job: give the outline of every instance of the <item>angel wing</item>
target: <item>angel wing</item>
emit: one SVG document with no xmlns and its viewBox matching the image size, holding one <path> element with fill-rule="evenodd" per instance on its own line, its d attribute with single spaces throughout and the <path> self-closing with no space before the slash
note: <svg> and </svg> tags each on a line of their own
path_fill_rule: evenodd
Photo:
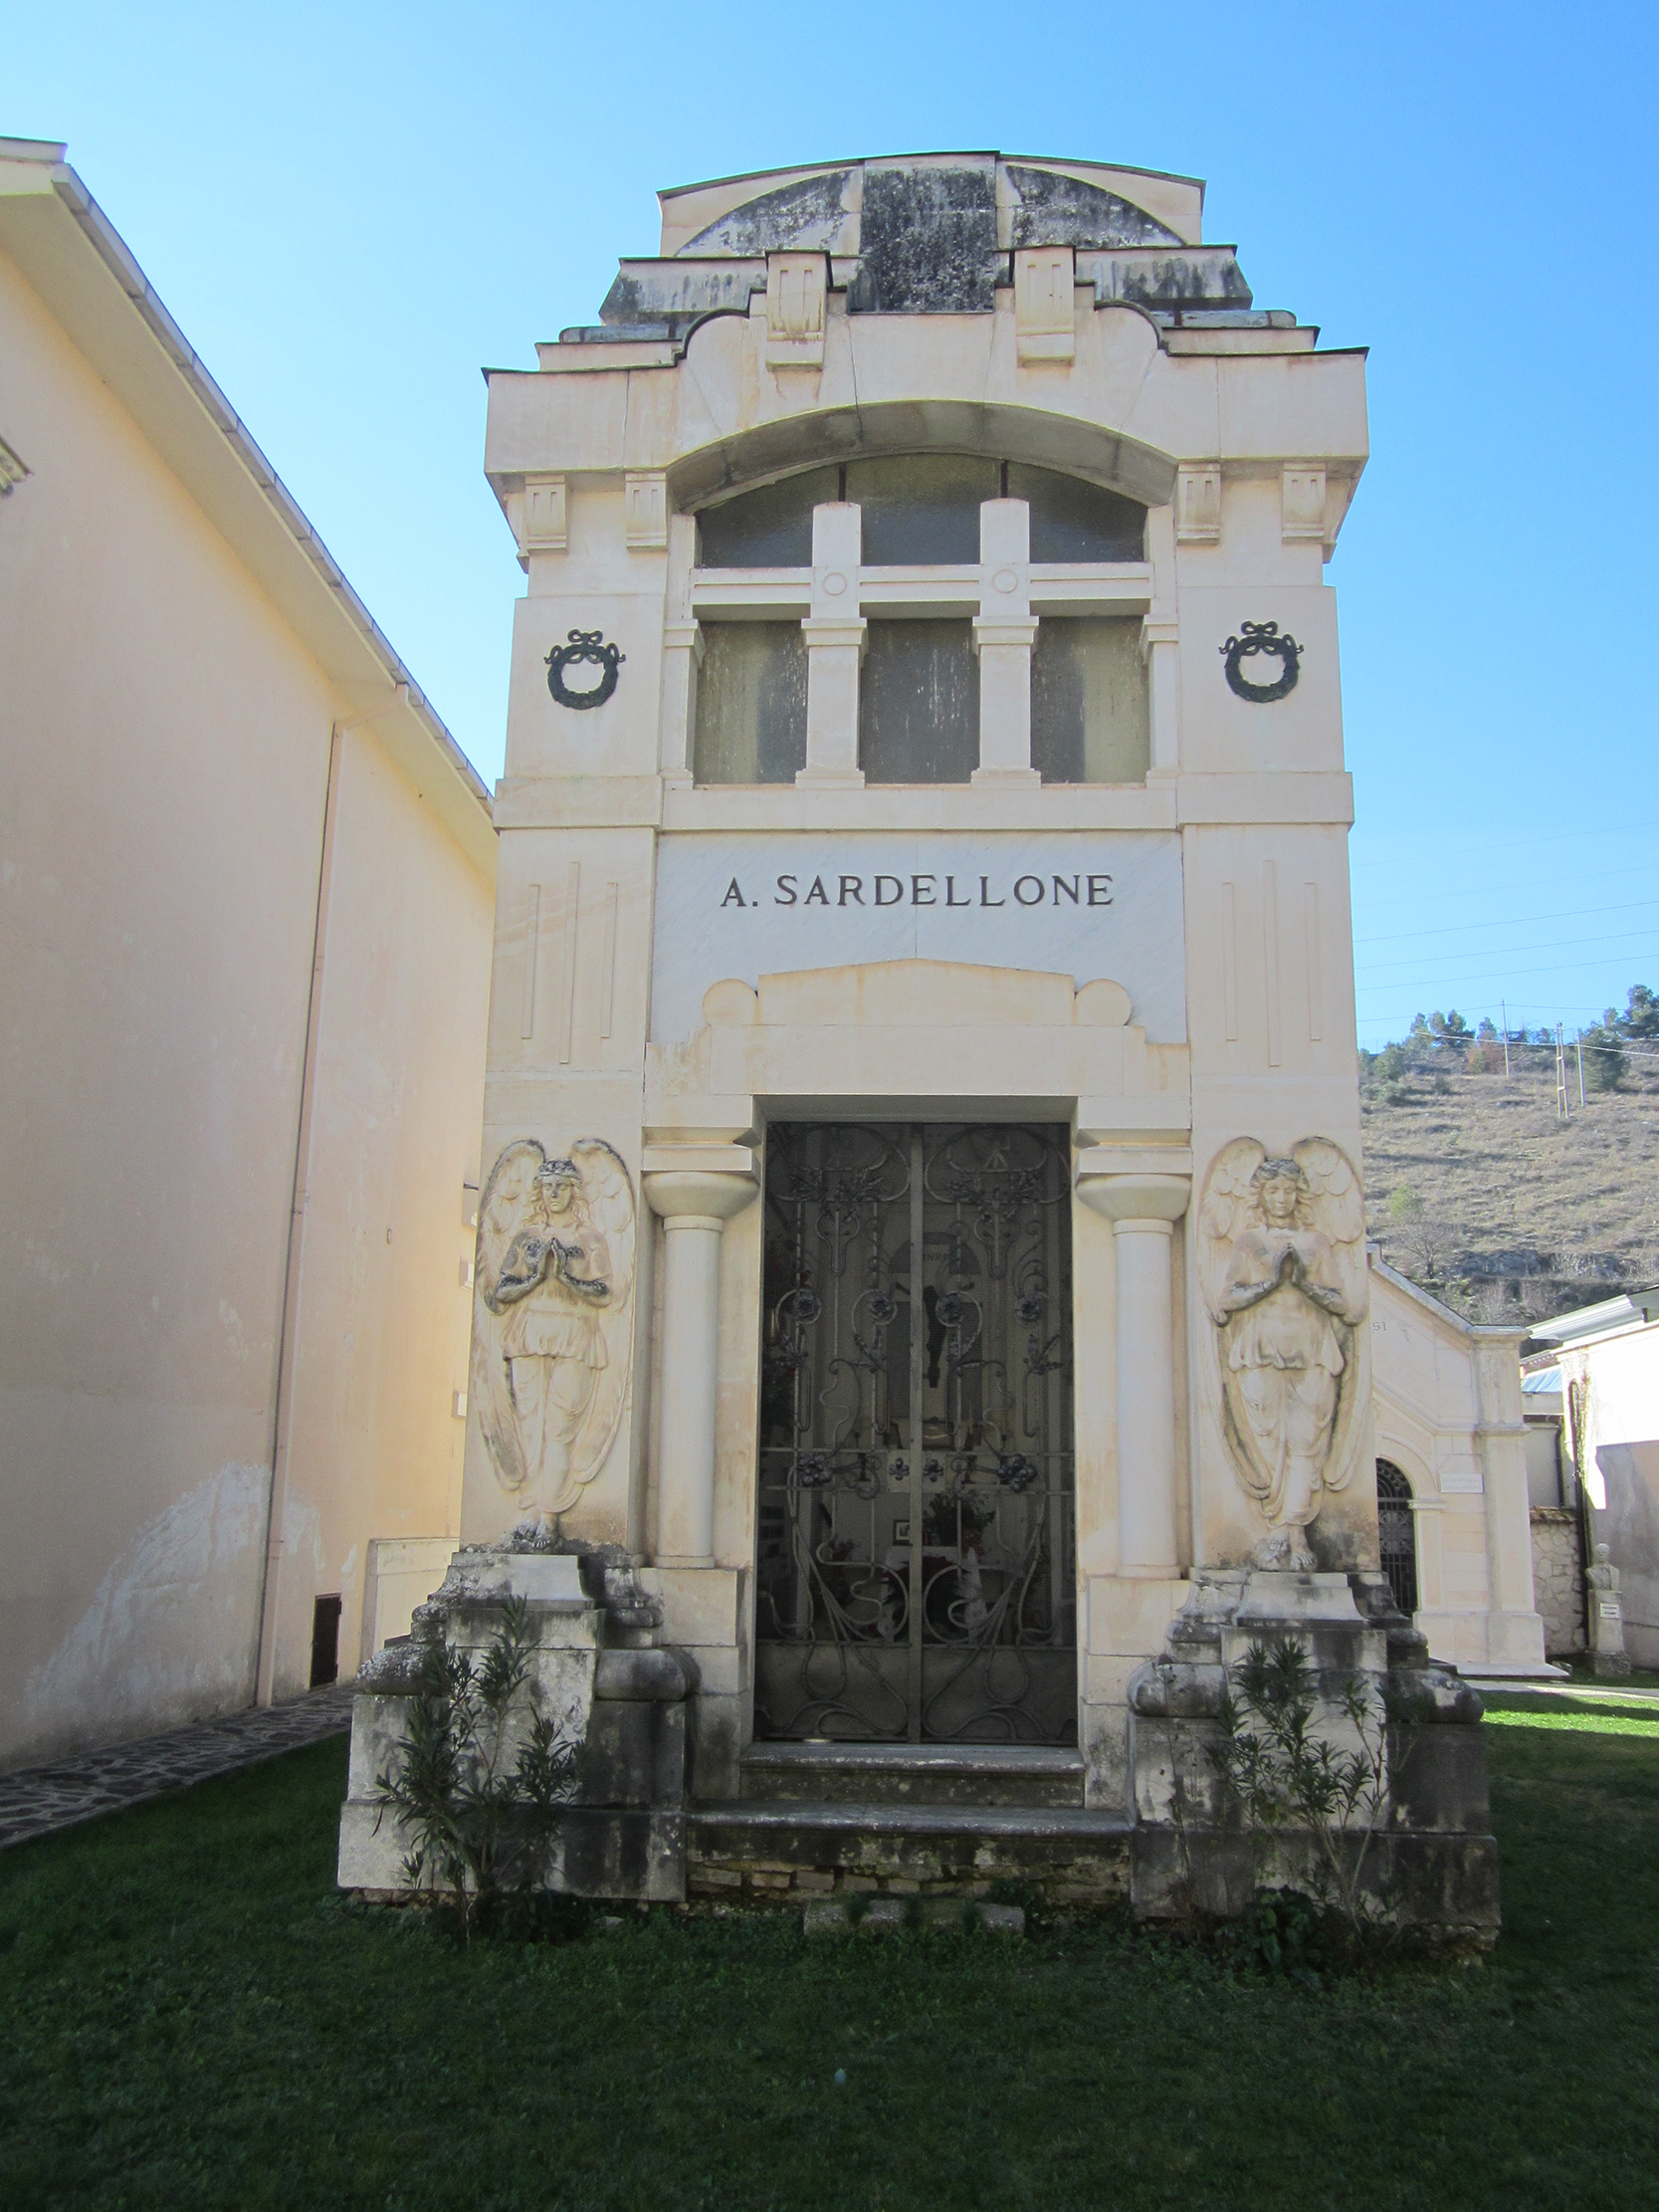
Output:
<svg viewBox="0 0 1659 2212">
<path fill-rule="evenodd" d="M 632 1372 L 632 1298 L 636 1253 L 636 1214 L 631 1182 L 624 1162 L 609 1144 L 594 1137 L 575 1141 L 569 1155 L 580 1172 L 588 1219 L 604 1250 L 608 1294 L 596 1315 L 606 1357 L 580 1430 L 572 1442 L 571 1475 L 577 1483 L 592 1480 L 603 1467 L 616 1437 L 630 1395 Z"/>
<path fill-rule="evenodd" d="M 510 1493 L 523 1488 L 527 1473 L 503 1348 L 500 1316 L 508 1309 L 497 1298 L 504 1266 L 526 1220 L 537 1174 L 547 1157 L 539 1142 L 522 1138 L 508 1145 L 494 1165 L 481 1198 L 476 1251 L 474 1320 L 469 1371 L 470 1403 L 477 1412 L 481 1436 L 500 1481 Z"/>
<path fill-rule="evenodd" d="M 1307 1138 L 1292 1150 L 1312 1192 L 1312 1211 L 1315 1224 L 1331 1244 L 1344 1301 L 1342 1312 L 1333 1317 L 1342 1326 L 1348 1363 L 1342 1378 L 1324 1479 L 1327 1490 L 1346 1489 L 1360 1459 L 1354 1450 L 1357 1412 L 1363 1397 L 1361 1368 L 1368 1356 L 1368 1332 L 1363 1326 L 1368 1307 L 1369 1281 L 1365 1255 L 1363 1194 L 1359 1177 L 1345 1153 L 1331 1139 Z"/>
<path fill-rule="evenodd" d="M 1295 1146 L 1293 1155 L 1302 1169 L 1312 1194 L 1314 1221 L 1330 1242 L 1336 1253 L 1346 1300 L 1344 1318 L 1352 1326 L 1362 1320 L 1368 1308 L 1368 1276 L 1365 1263 L 1363 1193 L 1359 1178 L 1346 1154 L 1332 1140 L 1308 1137 Z"/>
<path fill-rule="evenodd" d="M 1226 1282 L 1233 1242 L 1253 1209 L 1252 1178 L 1267 1156 L 1262 1144 L 1251 1138 L 1237 1138 L 1224 1147 L 1213 1162 L 1207 1179 L 1198 1221 L 1198 1259 L 1201 1289 L 1212 1321 L 1220 1328 L 1229 1317 L 1225 1304 Z"/>
</svg>

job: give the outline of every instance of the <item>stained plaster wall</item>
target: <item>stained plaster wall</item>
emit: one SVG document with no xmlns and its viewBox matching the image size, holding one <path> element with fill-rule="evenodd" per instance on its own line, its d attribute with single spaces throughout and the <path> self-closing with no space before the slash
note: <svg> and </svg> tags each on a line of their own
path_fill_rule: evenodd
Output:
<svg viewBox="0 0 1659 2212">
<path fill-rule="evenodd" d="M 1560 1361 L 1568 1408 L 1567 1445 L 1590 1497 L 1592 1542 L 1608 1544 L 1612 1563 L 1620 1572 L 1626 1650 L 1636 1666 L 1659 1667 L 1659 1324 L 1649 1323 L 1590 1344 L 1563 1348 Z M 1581 1440 L 1570 1424 L 1581 1419 Z"/>
<path fill-rule="evenodd" d="M 0 1760 L 13 1764 L 249 1703 L 254 1694 L 288 1247 L 332 721 L 344 714 L 319 669 L 13 264 L 0 255 L 0 388 L 4 434 L 32 472 L 0 505 L 0 641 L 8 770 L 0 799 L 0 996 L 10 1107 L 0 1139 Z M 368 1054 L 343 1041 L 322 1098 L 376 1098 L 375 1068 L 443 1042 L 441 1063 L 478 1047 L 456 1001 L 482 995 L 490 887 L 438 851 L 368 740 L 345 748 L 343 838 L 369 909 L 368 861 L 403 885 L 406 910 L 433 902 L 423 953 L 434 952 L 446 915 L 456 930 L 438 999 L 385 1016 Z M 479 1074 L 443 1066 L 400 1153 L 406 1180 L 440 1184 L 443 1235 L 419 1226 L 441 1319 L 409 1330 L 394 1300 L 371 1353 L 383 1363 L 442 1339 L 446 1390 L 454 1361 L 458 1185 L 477 1135 Z M 385 1424 L 366 1496 L 323 1509 L 310 1471 L 290 1492 L 321 1547 L 316 1588 L 338 1588 L 397 1491 L 413 1414 Z M 359 927 L 357 890 L 342 901 L 341 943 L 366 964 L 356 995 L 375 1004 L 421 996 L 416 968 L 391 932 Z M 453 1424 L 449 1414 L 413 1514 L 442 1527 Z M 354 1319 L 338 1293 L 311 1300 L 307 1329 L 325 1345 L 345 1337 Z M 310 1645 L 310 1589 L 284 1629 Z M 328 1176 L 349 1182 L 348 1151 L 327 1137 Z M 292 1684 L 305 1664 L 286 1648 L 279 1674 Z"/>
<path fill-rule="evenodd" d="M 274 1693 L 281 1697 L 306 1687 L 313 1595 L 336 1590 L 344 1600 L 338 1640 L 343 1673 L 360 1648 L 368 1539 L 458 1537 L 471 1294 L 465 1277 L 474 1242 L 467 1186 L 477 1186 L 492 913 L 488 886 L 381 750 L 371 727 L 342 733 L 324 919 L 324 952 L 315 1074 L 305 1165 L 291 1415 L 280 1462 L 281 1548 L 276 1564 Z"/>
</svg>

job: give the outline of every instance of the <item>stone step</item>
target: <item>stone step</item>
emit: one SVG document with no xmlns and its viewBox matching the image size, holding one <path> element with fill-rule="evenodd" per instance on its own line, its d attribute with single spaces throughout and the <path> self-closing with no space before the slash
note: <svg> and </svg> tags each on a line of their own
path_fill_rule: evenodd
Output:
<svg viewBox="0 0 1659 2212">
<path fill-rule="evenodd" d="M 1084 1763 L 1078 1750 L 1058 1747 L 966 1744 L 756 1742 L 743 1749 L 740 1759 L 740 1789 L 744 1802 L 989 1807 L 1084 1807 Z"/>
<path fill-rule="evenodd" d="M 808 1895 L 865 1891 L 982 1894 L 999 1880 L 1034 1884 L 1052 1904 L 1104 1905 L 1128 1893 L 1132 1819 L 1080 1807 L 743 1800 L 694 1805 L 687 1817 L 688 1890 L 696 1898 L 799 1903 Z"/>
</svg>

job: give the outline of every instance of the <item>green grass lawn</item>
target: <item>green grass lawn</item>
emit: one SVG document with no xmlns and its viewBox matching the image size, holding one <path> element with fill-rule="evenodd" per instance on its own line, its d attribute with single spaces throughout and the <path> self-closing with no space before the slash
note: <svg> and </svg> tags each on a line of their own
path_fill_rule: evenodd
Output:
<svg viewBox="0 0 1659 2212">
<path fill-rule="evenodd" d="M 1659 1718 L 1649 1706 L 1623 1734 L 1561 1700 L 1501 1698 L 1490 1738 L 1507 1932 L 1484 1967 L 1408 1966 L 1316 1989 L 1229 1973 L 1209 1957 L 1095 1922 L 1019 1940 L 963 1933 L 804 1938 L 793 1918 L 688 1919 L 664 1910 L 560 1944 L 480 1943 L 465 1955 L 416 1915 L 342 1910 L 331 1884 L 345 1745 L 332 1742 L 0 1857 L 0 2201 L 9 2206 L 498 2208 L 814 2212 L 950 2207 L 1394 2208 L 1644 2206 L 1659 2204 Z"/>
</svg>

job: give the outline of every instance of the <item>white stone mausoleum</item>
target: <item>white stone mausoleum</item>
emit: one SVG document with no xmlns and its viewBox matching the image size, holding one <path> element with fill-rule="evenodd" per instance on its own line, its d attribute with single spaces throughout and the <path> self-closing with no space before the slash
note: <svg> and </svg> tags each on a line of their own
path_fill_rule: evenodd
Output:
<svg viewBox="0 0 1659 2212">
<path fill-rule="evenodd" d="M 1363 355 L 1253 302 L 1232 248 L 1201 242 L 1202 185 L 1180 177 L 979 153 L 869 160 L 731 179 L 665 193 L 659 254 L 624 263 L 595 327 L 565 331 L 529 370 L 491 372 L 487 467 L 527 572 L 513 647 L 462 1532 L 449 1615 L 487 1589 L 562 1593 L 594 1700 L 607 1699 L 604 1595 L 582 1547 L 620 1546 L 683 1684 L 682 1798 L 649 1812 L 654 1894 L 847 1879 L 861 1866 L 903 1884 L 1036 1861 L 1085 1889 L 1129 1829 L 1158 1814 L 1133 1688 L 1180 1621 L 1320 1621 L 1384 1666 L 1423 1662 L 1379 1570 L 1371 1294 L 1363 1227 L 1339 643 L 1329 560 L 1367 455 Z M 1446 1409 L 1432 1318 L 1389 1280 L 1407 1359 L 1389 1422 L 1422 1486 L 1451 1470 L 1441 1655 L 1468 1662 L 1536 1665 L 1519 1382 Z M 348 1806 L 341 1878 L 373 1885 L 376 1847 Z M 360 1713 L 354 1798 L 363 1801 L 374 1730 Z M 951 1857 L 964 1806 L 981 1813 L 967 1857 Z"/>
</svg>

